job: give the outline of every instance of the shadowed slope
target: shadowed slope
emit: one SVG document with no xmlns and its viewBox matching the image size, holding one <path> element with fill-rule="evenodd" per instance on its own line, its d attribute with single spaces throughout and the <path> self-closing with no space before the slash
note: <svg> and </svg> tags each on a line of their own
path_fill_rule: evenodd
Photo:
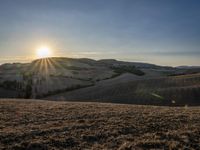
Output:
<svg viewBox="0 0 200 150">
<path fill-rule="evenodd" d="M 140 77 L 129 74 L 123 75 L 113 79 L 102 81 L 94 86 L 86 88 L 60 94 L 48 97 L 45 99 L 58 100 L 65 100 L 72 101 L 70 100 L 81 101 L 87 101 L 106 102 L 123 103 L 140 104 L 165 105 L 170 105 L 174 106 L 181 105 L 200 105 L 200 74 L 184 75 L 172 77 L 147 77 L 149 76 Z"/>
</svg>

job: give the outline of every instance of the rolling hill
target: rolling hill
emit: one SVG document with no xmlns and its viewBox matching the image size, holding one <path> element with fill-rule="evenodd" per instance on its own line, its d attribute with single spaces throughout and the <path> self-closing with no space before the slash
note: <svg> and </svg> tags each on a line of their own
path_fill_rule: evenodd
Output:
<svg viewBox="0 0 200 150">
<path fill-rule="evenodd" d="M 179 105 L 200 105 L 199 97 L 200 77 L 200 69 L 197 67 L 177 67 L 161 66 L 145 63 L 120 61 L 111 59 L 95 60 L 85 58 L 75 59 L 71 58 L 53 57 L 54 58 L 39 59 L 29 63 L 24 63 L 4 64 L 0 66 L 0 98 L 34 98 L 54 100 L 81 101 L 109 102 L 118 103 L 144 104 L 161 105 L 170 105 L 174 106 Z M 9 91 L 13 94 L 6 94 L 2 91 Z"/>
<path fill-rule="evenodd" d="M 173 106 L 182 105 L 182 106 L 187 105 L 200 105 L 200 74 L 185 75 L 169 77 L 140 77 L 130 74 L 124 74 L 120 76 L 113 79 L 102 81 L 93 86 L 73 91 L 62 93 L 55 95 L 47 97 L 46 99 L 53 100 L 65 100 L 84 101 L 107 102 L 136 104 L 167 105 Z"/>
</svg>

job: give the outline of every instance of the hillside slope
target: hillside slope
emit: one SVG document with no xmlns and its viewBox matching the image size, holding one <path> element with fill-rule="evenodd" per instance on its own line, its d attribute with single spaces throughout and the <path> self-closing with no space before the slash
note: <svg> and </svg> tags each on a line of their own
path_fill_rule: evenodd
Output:
<svg viewBox="0 0 200 150">
<path fill-rule="evenodd" d="M 9 90 L 14 90 L 18 92 L 18 95 L 21 95 L 20 98 L 34 98 L 43 97 L 46 95 L 54 93 L 61 91 L 65 91 L 81 87 L 83 87 L 95 84 L 95 82 L 112 78 L 117 76 L 125 72 L 131 72 L 134 74 L 139 74 L 143 75 L 143 72 L 132 64 L 129 64 L 125 70 L 122 66 L 118 66 L 123 63 L 115 64 L 107 64 L 102 61 L 98 61 L 90 59 L 80 59 L 64 58 L 56 57 L 54 58 L 49 58 L 36 60 L 30 63 L 23 64 L 19 63 L 9 64 L 4 64 L 0 66 L 0 87 Z M 7 98 L 3 95 L 0 95 L 1 98 Z"/>
<path fill-rule="evenodd" d="M 176 106 L 179 105 L 200 105 L 200 74 L 183 75 L 168 77 L 154 77 L 146 75 L 141 77 L 136 76 L 131 74 L 122 74 L 121 76 L 111 79 L 99 82 L 93 86 L 81 89 L 50 96 L 44 99 L 52 100 L 85 101 L 105 102 L 122 103 L 141 104 L 164 105 Z"/>
<path fill-rule="evenodd" d="M 200 69 L 197 67 L 193 68 L 193 67 L 180 68 L 163 66 L 145 63 L 120 61 L 111 59 L 99 60 L 95 60 L 84 58 L 79 59 L 59 57 L 54 57 L 52 58 L 39 59 L 29 63 L 17 63 L 0 65 L 0 98 L 27 98 L 67 100 L 89 101 L 104 102 L 126 103 L 139 104 L 168 105 L 200 105 L 199 97 L 200 89 Z"/>
<path fill-rule="evenodd" d="M 7 150 L 20 149 L 33 150 L 34 148 L 54 150 L 67 149 L 77 150 L 78 149 L 117 149 L 121 150 L 130 149 L 200 149 L 200 107 L 165 107 L 125 105 L 94 103 L 82 103 L 60 102 L 50 101 L 28 100 L 10 100 L 0 100 L 0 118 L 1 122 L 0 127 L 0 147 Z"/>
</svg>

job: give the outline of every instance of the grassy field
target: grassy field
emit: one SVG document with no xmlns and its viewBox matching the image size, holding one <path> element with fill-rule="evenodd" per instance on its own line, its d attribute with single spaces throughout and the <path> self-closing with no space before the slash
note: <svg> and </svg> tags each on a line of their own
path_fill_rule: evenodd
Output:
<svg viewBox="0 0 200 150">
<path fill-rule="evenodd" d="M 29 100 L 0 100 L 0 149 L 17 149 L 21 150 L 25 149 L 32 150 L 36 148 L 43 149 L 117 149 L 121 150 L 130 149 L 200 149 L 200 107 L 168 107 L 125 105 L 111 104 L 93 103 L 81 103 Z"/>
</svg>

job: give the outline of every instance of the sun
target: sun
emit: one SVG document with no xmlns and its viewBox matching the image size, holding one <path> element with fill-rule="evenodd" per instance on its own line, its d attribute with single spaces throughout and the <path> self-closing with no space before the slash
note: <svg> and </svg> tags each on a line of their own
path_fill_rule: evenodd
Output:
<svg viewBox="0 0 200 150">
<path fill-rule="evenodd" d="M 44 58 L 51 57 L 52 56 L 52 52 L 48 47 L 44 46 L 39 48 L 38 48 L 36 53 L 38 58 Z"/>
</svg>

